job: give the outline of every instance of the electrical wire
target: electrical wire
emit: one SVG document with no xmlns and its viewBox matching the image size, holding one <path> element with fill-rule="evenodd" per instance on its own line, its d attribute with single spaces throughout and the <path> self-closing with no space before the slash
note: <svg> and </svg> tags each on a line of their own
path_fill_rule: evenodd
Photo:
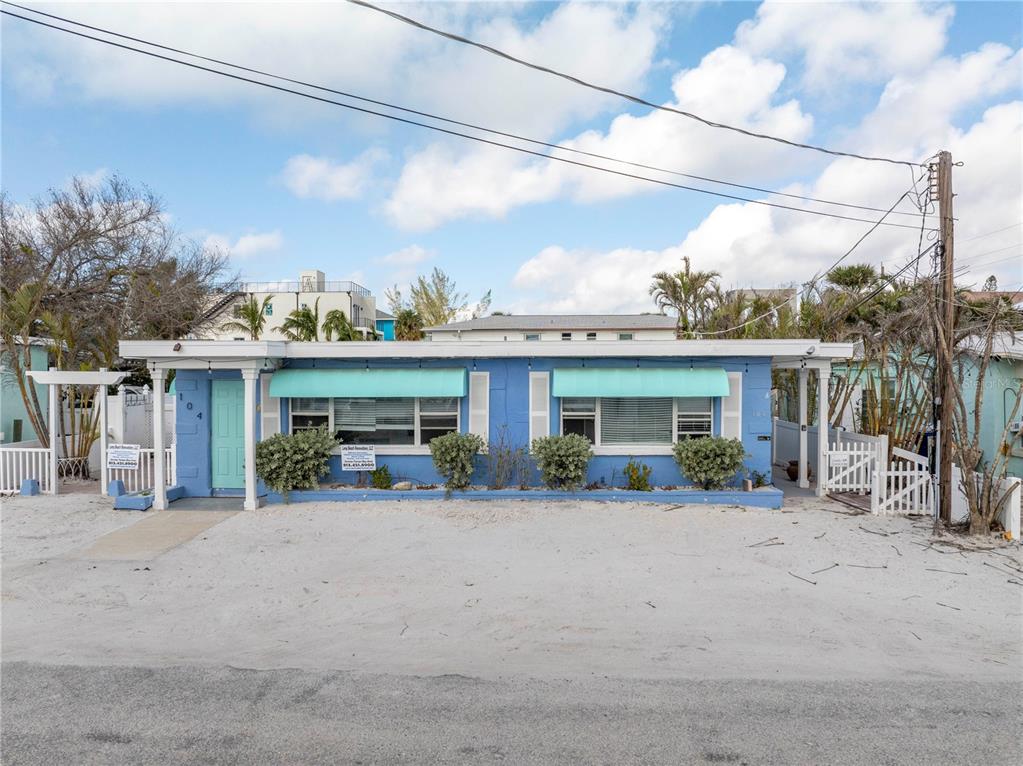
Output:
<svg viewBox="0 0 1023 766">
<path fill-rule="evenodd" d="M 1023 225 L 1023 222 L 1017 222 L 1005 227 L 967 238 L 958 240 L 961 243 L 971 241 L 989 236 L 1009 230 L 1019 226 Z"/>
<path fill-rule="evenodd" d="M 331 88 L 212 58 L 32 9 L 4 0 L 0 3 L 102 33 L 220 65 L 408 113 L 561 151 L 711 183 L 822 204 L 846 207 L 873 212 L 882 212 L 881 208 L 816 198 L 771 190 L 653 166 L 582 150 L 448 118 Z M 679 189 L 698 192 L 729 199 L 858 222 L 872 222 L 867 219 L 784 205 L 670 182 L 569 159 L 510 145 L 420 122 L 297 91 L 159 54 L 79 32 L 7 11 L 2 9 L 1 13 L 49 28 L 148 56 L 230 78 L 403 123 L 543 158 Z M 914 228 L 906 224 L 885 223 L 889 226 Z M 893 211 L 900 215 L 918 215 L 908 211 Z"/>
<path fill-rule="evenodd" d="M 409 17 L 362 0 L 346 0 L 350 3 L 383 14 L 403 23 L 459 43 L 469 45 L 517 64 L 564 79 L 577 85 L 622 98 L 645 107 L 672 113 L 697 121 L 710 127 L 732 131 L 749 137 L 777 142 L 796 148 L 811 150 L 831 155 L 906 166 L 914 169 L 922 163 L 862 155 L 794 141 L 771 135 L 752 131 L 723 123 L 714 122 L 696 114 L 653 102 L 612 88 L 592 83 L 561 71 L 521 59 L 506 52 L 463 36 L 433 27 Z"/>
<path fill-rule="evenodd" d="M 970 254 L 962 260 L 967 261 L 972 258 L 977 258 L 1001 252 L 1022 246 L 1023 246 L 1023 242 L 1018 242 L 1014 244 L 980 253 Z"/>
<path fill-rule="evenodd" d="M 819 270 L 808 282 L 803 285 L 803 294 L 812 289 L 818 280 L 829 274 L 857 249 L 862 242 L 884 223 L 884 219 L 908 196 L 912 194 L 915 189 L 911 188 L 902 194 L 882 217 L 875 222 L 863 235 L 822 274 Z M 733 327 L 722 330 L 709 331 L 697 333 L 698 337 L 727 334 L 752 324 L 773 314 L 790 301 L 786 299 L 761 314 Z M 919 253 L 913 262 L 918 261 L 926 251 Z"/>
</svg>

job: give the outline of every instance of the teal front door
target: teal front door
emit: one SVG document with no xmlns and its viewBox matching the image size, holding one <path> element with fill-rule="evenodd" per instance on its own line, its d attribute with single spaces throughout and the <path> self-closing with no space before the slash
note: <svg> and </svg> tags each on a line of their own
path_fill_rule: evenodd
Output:
<svg viewBox="0 0 1023 766">
<path fill-rule="evenodd" d="M 244 395 L 243 380 L 213 380 L 212 385 L 211 440 L 211 484 L 214 489 L 240 489 L 245 487 L 244 468 Z"/>
</svg>

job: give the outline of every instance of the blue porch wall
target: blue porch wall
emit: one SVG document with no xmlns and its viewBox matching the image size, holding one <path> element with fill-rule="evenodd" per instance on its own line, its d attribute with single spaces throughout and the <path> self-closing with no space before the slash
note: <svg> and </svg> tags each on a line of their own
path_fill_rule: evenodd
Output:
<svg viewBox="0 0 1023 766">
<path fill-rule="evenodd" d="M 628 358 L 589 359 L 539 358 L 529 359 L 423 360 L 422 369 L 462 367 L 468 371 L 490 372 L 490 440 L 495 443 L 504 434 L 505 442 L 513 448 L 528 446 L 528 384 L 530 371 L 548 371 L 569 367 L 610 368 L 626 366 L 656 368 L 722 367 L 727 371 L 743 373 L 743 439 L 748 455 L 745 462 L 747 469 L 761 472 L 771 481 L 771 435 L 770 361 L 758 358 L 687 358 L 640 359 Z M 378 455 L 378 465 L 387 465 L 394 479 L 433 485 L 442 481 L 428 454 L 418 455 Z M 652 467 L 651 482 L 660 485 L 685 485 L 689 483 L 681 474 L 671 455 L 650 455 L 638 450 L 631 456 Z M 590 462 L 586 481 L 620 484 L 624 482 L 623 469 L 630 455 L 596 455 Z M 292 360 L 288 366 L 294 368 L 362 368 L 367 363 L 336 360 Z M 351 484 L 357 480 L 355 472 L 341 472 L 339 456 L 330 460 L 330 481 Z M 551 433 L 558 433 L 560 416 L 559 398 L 550 396 Z M 370 363 L 373 368 L 420 368 L 419 363 L 409 364 L 406 360 L 380 361 Z M 461 431 L 468 430 L 468 397 L 461 401 Z M 714 402 L 714 432 L 720 431 L 720 401 Z M 482 458 L 478 463 L 476 483 L 486 482 Z M 287 403 L 282 403 L 282 424 L 288 424 Z M 539 485 L 539 473 L 531 470 L 531 484 Z"/>
<path fill-rule="evenodd" d="M 566 367 L 689 367 L 712 366 L 743 373 L 742 431 L 747 453 L 746 468 L 771 476 L 770 360 L 737 358 L 585 359 L 514 359 L 422 360 L 422 368 L 458 368 L 490 372 L 490 439 L 496 443 L 502 434 L 510 447 L 528 447 L 528 384 L 530 371 L 550 371 Z M 210 431 L 211 381 L 218 379 L 240 380 L 239 371 L 179 370 L 176 377 L 177 417 L 177 475 L 188 496 L 211 496 Z M 387 465 L 395 480 L 409 480 L 416 484 L 439 484 L 443 480 L 436 472 L 429 454 L 409 455 L 378 455 L 378 465 Z M 630 455 L 595 455 L 590 464 L 586 481 L 620 485 L 624 482 L 623 469 Z M 652 467 L 651 481 L 657 485 L 687 485 L 671 455 L 648 455 L 639 450 L 631 456 Z M 290 360 L 289 368 L 362 368 L 367 363 L 335 360 Z M 333 456 L 329 464 L 329 482 L 353 484 L 357 478 L 354 472 L 341 472 L 339 456 Z M 371 362 L 372 368 L 419 368 L 421 364 L 400 360 Z M 558 433 L 560 415 L 558 399 L 552 396 L 549 401 L 551 432 Z M 468 397 L 464 397 L 460 406 L 461 430 L 468 428 Z M 282 427 L 286 432 L 289 422 L 287 400 L 280 401 Z M 720 432 L 720 402 L 714 401 L 714 431 Z M 486 482 L 484 460 L 479 460 L 475 482 Z M 531 484 L 539 485 L 539 473 L 531 470 Z M 261 482 L 258 494 L 266 494 Z M 257 417 L 257 440 L 261 436 Z"/>
</svg>

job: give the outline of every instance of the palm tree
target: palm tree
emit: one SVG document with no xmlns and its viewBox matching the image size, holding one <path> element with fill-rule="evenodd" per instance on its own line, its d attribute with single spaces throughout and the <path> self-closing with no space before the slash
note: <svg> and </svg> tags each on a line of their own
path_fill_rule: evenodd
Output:
<svg viewBox="0 0 1023 766">
<path fill-rule="evenodd" d="M 666 313 L 670 309 L 678 313 L 678 321 L 676 334 L 680 338 L 704 328 L 716 302 L 717 284 L 720 274 L 715 271 L 693 271 L 688 257 L 683 257 L 683 270 L 673 273 L 660 271 L 654 275 L 649 291 L 662 313 Z"/>
<path fill-rule="evenodd" d="M 322 330 L 326 341 L 332 341 L 336 335 L 336 340 L 341 341 L 356 341 L 363 340 L 361 335 L 352 324 L 345 313 L 339 309 L 334 309 L 327 312 L 322 326 Z"/>
<path fill-rule="evenodd" d="M 319 340 L 319 298 L 317 298 L 312 309 L 306 306 L 293 310 L 285 319 L 282 325 L 278 329 L 289 340 L 293 341 L 314 342 Z"/>
<path fill-rule="evenodd" d="M 394 326 L 395 340 L 412 341 L 422 340 L 424 335 L 423 330 L 423 321 L 420 315 L 413 309 L 406 308 L 400 310 L 396 313 Z"/>
<path fill-rule="evenodd" d="M 266 310 L 274 295 L 267 295 L 260 303 L 254 295 L 237 307 L 235 318 L 223 324 L 220 329 L 226 332 L 241 332 L 249 335 L 250 340 L 258 341 L 265 329 L 266 321 Z"/>
</svg>

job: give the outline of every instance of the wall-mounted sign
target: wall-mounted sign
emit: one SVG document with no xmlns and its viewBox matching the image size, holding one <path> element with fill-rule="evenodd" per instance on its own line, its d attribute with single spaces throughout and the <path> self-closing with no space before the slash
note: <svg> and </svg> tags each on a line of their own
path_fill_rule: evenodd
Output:
<svg viewBox="0 0 1023 766">
<path fill-rule="evenodd" d="M 371 471 L 377 469 L 375 454 L 375 446 L 351 445 L 343 445 L 340 446 L 341 452 L 341 469 L 344 471 Z"/>
<path fill-rule="evenodd" d="M 118 469 L 137 470 L 139 466 L 140 453 L 141 447 L 139 444 L 109 444 L 107 454 L 107 464 L 109 469 Z"/>
</svg>

